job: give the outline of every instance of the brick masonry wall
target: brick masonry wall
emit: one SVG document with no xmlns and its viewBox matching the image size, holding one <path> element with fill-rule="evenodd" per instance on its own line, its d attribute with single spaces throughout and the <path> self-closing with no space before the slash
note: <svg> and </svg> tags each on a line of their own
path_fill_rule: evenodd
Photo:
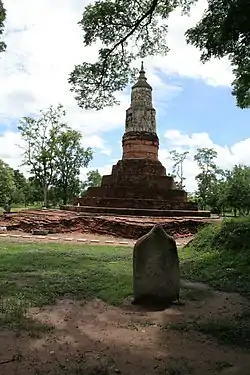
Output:
<svg viewBox="0 0 250 375">
<path fill-rule="evenodd" d="M 150 192 L 151 195 L 157 196 L 159 190 L 172 190 L 174 187 L 174 182 L 172 177 L 166 176 L 166 171 L 162 164 L 158 161 L 147 159 L 123 159 L 113 166 L 111 175 L 103 176 L 102 180 L 101 187 L 114 188 L 120 187 L 124 188 L 125 187 L 131 188 L 134 192 L 134 194 L 144 194 L 145 189 Z"/>
<path fill-rule="evenodd" d="M 123 151 L 123 159 L 149 159 L 154 161 L 158 161 L 158 155 L 159 141 L 158 137 L 156 133 L 142 131 L 142 132 L 135 131 L 131 131 L 124 134 L 122 141 Z"/>
<path fill-rule="evenodd" d="M 128 140 L 124 142 L 123 151 L 123 159 L 138 158 L 143 158 L 157 161 L 158 159 L 158 145 L 156 142 L 152 141 L 143 140 L 137 139 L 139 140 Z"/>
<path fill-rule="evenodd" d="M 181 190 L 172 190 L 162 189 L 150 188 L 145 184 L 131 185 L 127 184 L 129 185 L 119 186 L 115 185 L 99 187 L 90 187 L 87 191 L 84 197 L 105 198 L 133 199 L 146 199 L 165 200 L 168 202 L 182 203 L 187 201 L 187 195 L 185 191 Z"/>
<path fill-rule="evenodd" d="M 121 198 L 97 197 L 84 197 L 79 199 L 75 202 L 79 202 L 81 206 L 105 207 L 128 208 L 149 209 L 153 209 L 188 210 L 197 210 L 197 204 L 192 202 L 179 202 L 168 200 L 151 199 Z"/>
</svg>

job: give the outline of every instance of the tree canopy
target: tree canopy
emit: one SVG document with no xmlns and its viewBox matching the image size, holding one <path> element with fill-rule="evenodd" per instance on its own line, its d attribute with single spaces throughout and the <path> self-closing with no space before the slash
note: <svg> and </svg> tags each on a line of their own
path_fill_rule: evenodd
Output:
<svg viewBox="0 0 250 375">
<path fill-rule="evenodd" d="M 98 169 L 94 170 L 90 170 L 87 174 L 87 179 L 84 181 L 83 182 L 81 186 L 81 195 L 83 196 L 86 192 L 89 187 L 96 187 L 101 185 L 102 176 L 101 175 L 98 170 Z"/>
<path fill-rule="evenodd" d="M 171 12 L 180 7 L 186 14 L 197 0 L 147 0 L 143 1 L 133 0 L 97 0 L 85 8 L 80 24 L 84 34 L 83 38 L 85 46 L 90 46 L 96 43 L 100 45 L 97 61 L 93 63 L 85 62 L 75 67 L 70 76 L 69 81 L 78 101 L 79 106 L 88 109 L 99 109 L 117 103 L 115 93 L 124 89 L 134 76 L 135 71 L 133 67 L 134 60 L 150 55 L 168 54 L 167 37 L 167 20 Z M 212 57 L 220 58 L 228 56 L 234 70 L 235 78 L 233 85 L 233 93 L 236 97 L 237 105 L 242 108 L 250 107 L 250 4 L 248 0 L 208 0 L 207 8 L 202 18 L 197 25 L 186 32 L 187 42 L 201 49 L 201 61 L 206 62 Z"/>
<path fill-rule="evenodd" d="M 2 206 L 6 206 L 12 199 L 13 194 L 15 190 L 14 175 L 14 173 L 12 169 L 4 161 L 0 159 L 0 177 L 1 175 L 0 182 L 0 205 Z"/>
<path fill-rule="evenodd" d="M 57 167 L 56 165 L 57 177 L 55 185 L 58 189 L 60 194 L 59 194 L 63 201 L 63 204 L 67 204 L 70 197 L 78 195 L 80 192 L 80 179 L 79 181 L 80 169 L 83 167 L 87 167 L 89 163 L 93 157 L 93 150 L 89 147 L 84 149 L 81 144 L 82 137 L 81 133 L 72 129 L 68 128 L 58 136 L 57 144 L 56 157 Z"/>
<path fill-rule="evenodd" d="M 235 79 L 233 83 L 233 93 L 236 97 L 237 105 L 242 108 L 250 107 L 250 4 L 249 0 L 208 0 L 208 6 L 202 18 L 195 27 L 186 32 L 187 42 L 192 44 L 201 50 L 201 59 L 204 63 L 212 57 L 221 58 L 227 55 L 233 67 L 233 71 L 235 75 Z"/>
</svg>

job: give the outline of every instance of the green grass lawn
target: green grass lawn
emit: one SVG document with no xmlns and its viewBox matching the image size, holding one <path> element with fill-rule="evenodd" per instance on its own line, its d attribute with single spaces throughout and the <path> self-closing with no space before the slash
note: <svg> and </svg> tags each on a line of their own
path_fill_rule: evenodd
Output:
<svg viewBox="0 0 250 375">
<path fill-rule="evenodd" d="M 12 297 L 16 295 L 20 295 L 32 305 L 37 306 L 54 303 L 56 299 L 65 296 L 83 299 L 96 297 L 113 304 L 118 304 L 131 293 L 132 288 L 131 269 L 131 249 L 106 246 L 69 245 L 63 244 L 38 244 L 12 243 L 3 241 L 0 246 L 0 285 L 1 295 L 5 297 Z"/>
</svg>

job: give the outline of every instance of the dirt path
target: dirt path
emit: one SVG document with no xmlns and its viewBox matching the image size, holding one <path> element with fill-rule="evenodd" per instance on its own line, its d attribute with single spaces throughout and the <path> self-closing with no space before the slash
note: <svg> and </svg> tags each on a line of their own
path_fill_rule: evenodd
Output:
<svg viewBox="0 0 250 375">
<path fill-rule="evenodd" d="M 238 295 L 215 292 L 205 293 L 196 301 L 186 301 L 184 305 L 174 306 L 163 311 L 144 311 L 127 301 L 120 307 L 110 306 L 99 300 L 90 301 L 86 303 L 72 300 L 59 300 L 57 305 L 31 310 L 31 314 L 34 319 L 55 325 L 55 331 L 41 338 L 32 338 L 25 334 L 17 336 L 9 331 L 1 332 L 0 339 L 0 362 L 17 354 L 21 360 L 6 364 L 0 365 L 0 374 L 17 375 L 74 375 L 78 374 L 91 375 L 98 374 L 149 375 L 153 374 L 160 375 L 166 374 L 173 375 L 187 374 L 202 375 L 230 374 L 239 375 L 249 375 L 250 357 L 249 352 L 235 348 L 218 345 L 216 341 L 200 334 L 192 329 L 181 329 L 186 324 L 201 318 L 220 317 L 224 315 L 233 319 L 234 315 L 249 310 L 249 302 Z M 194 290 L 207 290 L 204 285 L 185 282 L 184 285 Z"/>
<path fill-rule="evenodd" d="M 39 242 L 46 243 L 50 242 L 69 243 L 85 243 L 89 244 L 110 245 L 114 245 L 116 246 L 121 245 L 134 246 L 135 240 L 119 237 L 110 236 L 106 235 L 95 234 L 87 232 L 81 233 L 77 232 L 71 233 L 58 233 L 45 236 L 28 234 L 21 231 L 9 231 L 6 233 L 0 233 L 0 247 L 1 245 L 1 241 L 6 240 L 10 240 L 16 242 L 20 242 L 20 241 L 29 243 L 32 242 Z M 184 245 L 191 240 L 194 236 L 188 236 L 176 239 L 177 245 Z"/>
</svg>

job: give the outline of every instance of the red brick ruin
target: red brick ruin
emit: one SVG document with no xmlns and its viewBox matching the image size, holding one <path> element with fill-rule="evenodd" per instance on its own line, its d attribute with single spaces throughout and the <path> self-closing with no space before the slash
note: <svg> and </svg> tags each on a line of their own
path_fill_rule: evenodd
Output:
<svg viewBox="0 0 250 375">
<path fill-rule="evenodd" d="M 111 175 L 103 175 L 100 187 L 90 187 L 82 198 L 75 198 L 72 206 L 65 206 L 61 208 L 91 214 L 99 214 L 149 216 L 167 217 L 174 216 L 194 216 L 206 217 L 210 216 L 210 212 L 198 211 L 198 207 L 196 203 L 187 201 L 187 193 L 183 190 L 178 189 L 175 184 L 173 177 L 167 176 L 165 168 L 158 159 L 159 140 L 156 130 L 155 110 L 152 104 L 152 87 L 148 84 L 142 64 L 138 80 L 132 87 L 131 98 L 131 104 L 126 113 L 126 117 L 125 132 L 122 139 L 123 152 L 122 159 L 117 162 L 112 168 Z"/>
</svg>

